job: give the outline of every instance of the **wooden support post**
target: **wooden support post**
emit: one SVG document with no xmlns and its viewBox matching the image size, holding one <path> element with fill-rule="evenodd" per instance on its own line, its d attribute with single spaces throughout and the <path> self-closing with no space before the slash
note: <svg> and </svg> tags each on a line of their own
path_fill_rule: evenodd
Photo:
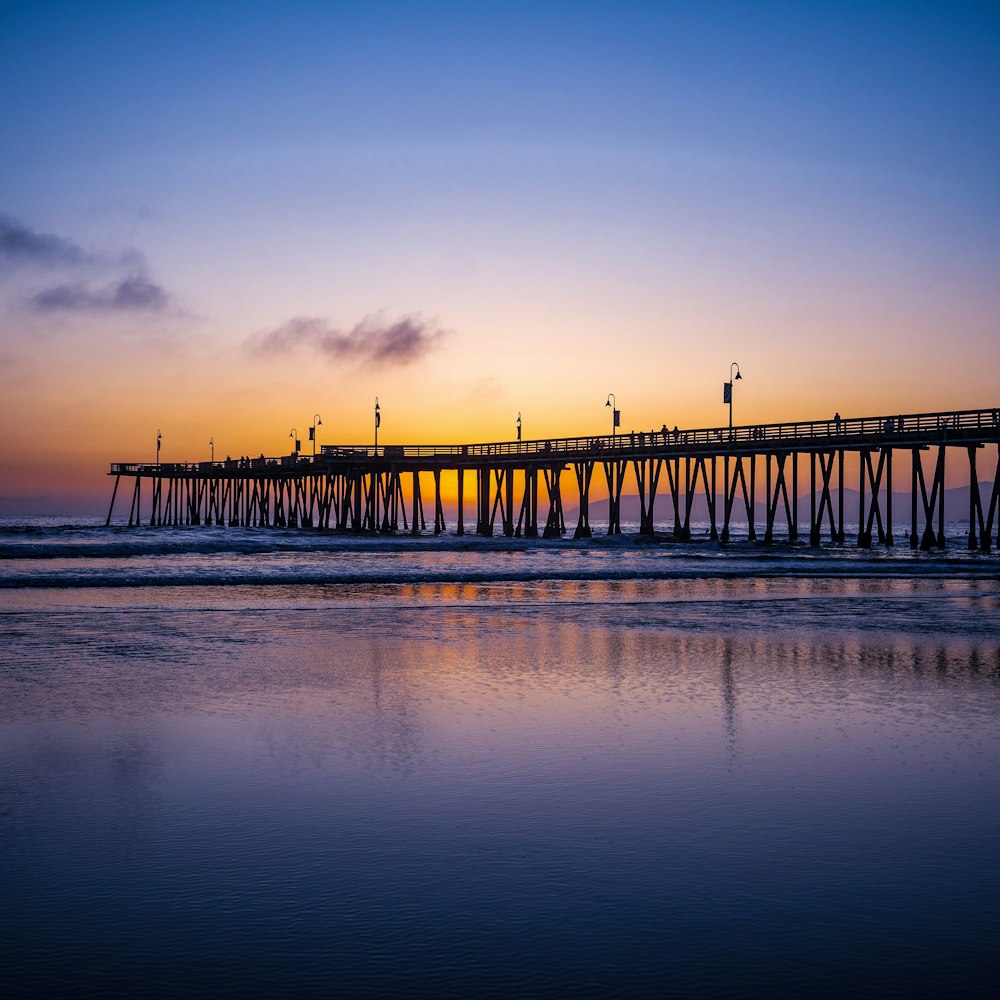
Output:
<svg viewBox="0 0 1000 1000">
<path fill-rule="evenodd" d="M 420 486 L 419 472 L 415 471 L 412 474 L 412 493 L 411 531 L 414 535 L 419 534 L 422 514 L 422 502 Z"/>
<path fill-rule="evenodd" d="M 845 501 L 844 492 L 844 462 L 845 452 L 842 446 L 838 452 L 838 514 L 837 541 L 842 544 L 845 540 L 844 523 L 844 505 Z"/>
<path fill-rule="evenodd" d="M 815 451 L 810 452 L 810 545 L 814 547 L 818 547 L 820 542 L 820 524 L 817 518 L 816 491 L 816 465 L 817 455 Z"/>
<path fill-rule="evenodd" d="M 764 544 L 771 544 L 773 540 L 773 527 L 774 511 L 776 504 L 772 504 L 772 455 L 769 451 L 765 456 L 766 468 L 766 493 L 767 503 L 766 520 L 764 540 Z"/>
<path fill-rule="evenodd" d="M 106 520 L 105 527 L 109 526 L 111 521 L 112 513 L 116 496 L 120 480 L 120 473 L 116 477 L 111 500 Z"/>
<path fill-rule="evenodd" d="M 718 540 L 719 536 L 717 528 L 716 506 L 717 504 L 717 466 L 716 457 L 714 454 L 711 459 L 711 498 L 709 507 L 711 527 L 710 536 L 712 540 Z M 652 534 L 652 524 L 650 524 L 650 534 Z"/>
<path fill-rule="evenodd" d="M 723 525 L 721 535 L 721 540 L 724 544 L 729 541 L 729 530 L 731 513 L 730 488 L 730 479 L 729 475 L 730 463 L 730 456 L 728 452 L 724 456 L 723 468 L 724 486 Z"/>
<path fill-rule="evenodd" d="M 331 472 L 331 518 L 334 530 L 339 531 L 343 530 L 343 522 L 346 515 L 345 511 L 346 505 L 347 483 L 346 476 L 339 472 L 335 473 Z"/>
<path fill-rule="evenodd" d="M 538 537 L 537 522 L 537 468 L 526 466 L 523 471 L 523 486 L 522 499 L 515 531 L 515 536 Z"/>
<path fill-rule="evenodd" d="M 362 511 L 364 476 L 360 468 L 354 471 L 353 480 L 354 502 L 352 524 L 353 530 L 359 533 L 363 532 L 364 526 Z"/>
<path fill-rule="evenodd" d="M 974 467 L 969 477 L 973 480 L 976 497 L 976 508 L 978 512 L 979 544 L 982 552 L 989 553 L 993 542 L 993 524 L 995 516 L 998 521 L 998 532 L 996 544 L 1000 548 L 1000 517 L 996 516 L 1000 513 L 1000 444 L 998 444 L 998 457 L 988 505 L 984 506 L 981 498 L 978 480 L 978 475 Z"/>
<path fill-rule="evenodd" d="M 592 531 L 589 520 L 589 492 L 594 466 L 594 462 L 585 460 L 576 462 L 574 466 L 577 481 L 579 496 L 579 505 L 578 522 L 574 535 L 575 539 L 592 537 Z"/>
<path fill-rule="evenodd" d="M 550 538 L 559 537 L 563 524 L 562 504 L 560 482 L 563 465 L 560 463 L 547 468 L 543 468 L 543 473 L 549 498 L 549 510 L 543 534 L 543 538 Z M 624 461 L 616 464 L 624 466 Z"/>
<path fill-rule="evenodd" d="M 836 524 L 832 499 L 832 485 L 833 469 L 837 452 L 831 451 L 827 457 L 822 451 L 817 454 L 823 482 L 821 492 L 818 511 L 814 527 L 816 538 L 816 544 L 818 545 L 822 527 L 823 513 L 827 511 L 830 527 L 831 541 L 838 542 L 838 529 Z"/>
<path fill-rule="evenodd" d="M 162 510 L 161 506 L 162 488 L 162 478 L 158 474 L 152 481 L 152 496 L 151 507 L 150 526 L 154 526 L 158 524 L 162 524 Z"/>
<path fill-rule="evenodd" d="M 977 536 L 977 528 L 983 521 L 976 466 L 976 454 L 978 446 L 971 445 L 967 447 L 970 468 L 969 491 L 969 511 L 968 550 L 973 551 L 978 547 Z"/>
<path fill-rule="evenodd" d="M 881 513 L 881 497 L 883 473 L 886 467 L 886 450 L 880 450 L 877 471 L 873 468 L 870 451 L 862 452 L 862 473 L 867 475 L 867 481 L 871 491 L 871 500 L 868 506 L 867 515 L 859 526 L 859 543 L 871 547 L 873 525 L 877 523 L 877 535 L 879 543 L 884 543 L 886 536 Z"/>
<path fill-rule="evenodd" d="M 477 533 L 484 536 L 492 536 L 493 530 L 490 514 L 490 495 L 492 472 L 488 465 L 477 469 L 477 480 L 478 518 Z"/>
<path fill-rule="evenodd" d="M 734 460 L 732 476 L 726 485 L 726 491 L 724 497 L 724 519 L 722 541 L 727 542 L 730 536 L 730 529 L 737 488 L 741 487 L 743 503 L 748 525 L 748 539 L 753 540 L 753 507 L 752 498 L 748 489 L 744 466 L 744 455 L 737 455 Z"/>
<path fill-rule="evenodd" d="M 458 536 L 464 536 L 465 531 L 464 526 L 464 467 L 457 468 L 457 523 L 456 532 Z"/>
<path fill-rule="evenodd" d="M 670 491 L 674 517 L 673 536 L 675 540 L 680 539 L 682 534 L 682 529 L 680 519 L 679 496 L 679 476 L 680 460 L 678 455 L 672 459 L 668 457 L 665 461 L 668 481 L 668 487 Z"/>
<path fill-rule="evenodd" d="M 508 466 L 505 471 L 505 506 L 503 522 L 503 532 L 506 537 L 512 537 L 514 533 L 513 511 L 514 495 L 514 470 L 512 466 Z"/>
<path fill-rule="evenodd" d="M 789 528 L 789 538 L 793 541 L 797 540 L 799 535 L 798 528 L 799 519 L 798 510 L 798 460 L 799 456 L 797 452 L 791 452 L 792 468 L 792 519 Z"/>
<path fill-rule="evenodd" d="M 132 501 L 130 505 L 128 527 L 133 527 L 133 513 L 135 518 L 134 522 L 137 527 L 140 522 L 140 492 L 141 476 L 137 475 L 135 478 L 135 482 Z"/>
<path fill-rule="evenodd" d="M 685 456 L 685 512 L 684 521 L 681 527 L 680 534 L 680 538 L 685 541 L 689 541 L 691 536 L 690 527 L 690 517 L 694 496 L 694 484 L 692 481 L 691 460 L 691 456 Z"/>
<path fill-rule="evenodd" d="M 859 452 L 859 496 L 858 533 L 857 546 L 867 548 L 871 548 L 871 538 L 865 527 L 867 520 L 865 506 L 865 477 L 867 470 L 866 465 L 870 465 L 870 452 L 862 448 Z"/>
<path fill-rule="evenodd" d="M 998 529 L 996 544 L 1000 548 L 1000 496 L 1000 443 L 998 443 L 998 454 L 990 500 L 988 506 L 988 510 L 980 531 L 981 548 L 983 552 L 989 553 L 992 543 L 992 528 L 994 517 L 997 517 Z"/>
<path fill-rule="evenodd" d="M 538 523 L 538 491 L 539 471 L 536 465 L 526 471 L 526 481 L 530 483 L 529 507 L 527 514 L 527 522 L 525 530 L 526 537 L 537 538 L 539 534 Z"/>
<path fill-rule="evenodd" d="M 704 490 L 710 526 L 710 537 L 714 540 L 719 539 L 716 527 L 715 500 L 715 495 L 709 480 L 706 456 L 699 456 L 695 462 L 693 490 L 696 494 L 699 473 Z"/>
<path fill-rule="evenodd" d="M 765 536 L 765 542 L 770 543 L 773 538 L 773 531 L 779 502 L 783 502 L 786 520 L 786 526 L 789 539 L 793 538 L 793 518 L 788 494 L 787 479 L 785 473 L 785 464 L 788 457 L 787 453 L 774 453 L 775 472 L 773 494 L 770 488 L 771 479 L 769 470 L 768 478 L 769 488 L 768 507 L 767 516 L 769 537 Z"/>
<path fill-rule="evenodd" d="M 434 534 L 437 535 L 446 530 L 446 527 L 441 496 L 441 470 L 437 468 L 434 471 L 435 497 L 435 517 Z"/>
<path fill-rule="evenodd" d="M 893 451 L 891 446 L 886 448 L 886 473 L 887 477 L 886 494 L 886 523 L 885 544 L 891 548 L 893 545 L 893 532 L 892 523 L 893 507 L 892 494 L 893 488 L 892 461 Z"/>
<path fill-rule="evenodd" d="M 923 508 L 925 525 L 920 541 L 921 548 L 927 550 L 935 546 L 944 547 L 943 525 L 945 449 L 943 442 L 939 447 L 930 494 L 928 495 L 923 469 L 918 458 L 915 467 L 916 478 L 919 484 L 920 496 Z M 934 520 L 935 510 L 938 516 L 938 533 L 934 529 Z M 914 514 L 914 524 L 916 519 Z"/>
<path fill-rule="evenodd" d="M 638 495 L 640 502 L 640 511 L 639 534 L 644 536 L 647 532 L 646 527 L 647 516 L 646 509 L 646 496 L 645 463 L 645 459 L 634 459 L 633 463 L 635 474 Z"/>
<path fill-rule="evenodd" d="M 935 488 L 939 495 L 938 520 L 937 548 L 945 548 L 944 518 L 945 468 L 946 445 L 942 443 L 939 447 L 938 460 L 938 466 L 935 479 Z"/>
<path fill-rule="evenodd" d="M 496 514 L 499 511 L 501 515 L 501 530 L 504 530 L 506 525 L 505 506 L 504 475 L 504 470 L 500 468 L 494 470 L 494 475 L 496 490 L 496 494 L 489 515 L 491 534 L 495 527 Z"/>
<path fill-rule="evenodd" d="M 608 535 L 616 535 L 621 534 L 621 522 L 620 515 L 621 493 L 627 466 L 626 460 L 613 459 L 602 462 L 609 492 L 608 511 Z"/>
</svg>

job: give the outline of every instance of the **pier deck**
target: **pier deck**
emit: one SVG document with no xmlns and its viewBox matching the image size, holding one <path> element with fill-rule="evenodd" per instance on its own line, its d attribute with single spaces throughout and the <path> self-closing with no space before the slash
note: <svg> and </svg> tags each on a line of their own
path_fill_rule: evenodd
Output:
<svg viewBox="0 0 1000 1000">
<path fill-rule="evenodd" d="M 773 541 L 776 531 L 793 540 L 799 537 L 798 486 L 806 462 L 810 481 L 809 541 L 819 546 L 826 523 L 831 541 L 845 542 L 844 501 L 846 455 L 856 464 L 858 545 L 893 544 L 892 478 L 894 456 L 909 456 L 910 512 L 907 534 L 910 546 L 943 547 L 945 472 L 948 453 L 961 452 L 969 467 L 969 548 L 990 551 L 996 523 L 1000 548 L 1000 462 L 994 458 L 992 488 L 981 490 L 976 459 L 983 448 L 1000 445 L 1000 408 L 983 409 L 692 429 L 671 428 L 623 434 L 449 445 L 324 445 L 316 455 L 264 456 L 191 463 L 111 463 L 115 485 L 106 523 L 110 523 L 121 478 L 134 479 L 128 525 L 142 523 L 142 482 L 150 484 L 149 525 L 202 524 L 312 528 L 369 533 L 426 530 L 420 475 L 433 476 L 434 532 L 446 531 L 441 476 L 456 476 L 457 534 L 466 532 L 466 477 L 472 474 L 475 490 L 476 533 L 555 537 L 567 532 L 562 480 L 572 471 L 571 495 L 580 497 L 574 538 L 591 536 L 589 509 L 594 473 L 600 467 L 608 498 L 608 534 L 621 533 L 621 500 L 627 478 L 640 497 L 640 534 L 653 535 L 656 498 L 667 494 L 673 505 L 672 538 L 691 539 L 691 513 L 696 497 L 707 504 L 711 537 L 728 541 L 734 523 L 744 524 L 747 538 L 757 539 L 756 502 L 764 501 L 763 542 Z"/>
</svg>

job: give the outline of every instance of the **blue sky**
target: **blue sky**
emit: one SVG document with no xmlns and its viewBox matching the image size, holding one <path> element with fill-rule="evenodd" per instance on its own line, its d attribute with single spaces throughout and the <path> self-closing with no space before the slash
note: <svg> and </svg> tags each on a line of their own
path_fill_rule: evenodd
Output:
<svg viewBox="0 0 1000 1000">
<path fill-rule="evenodd" d="M 11 232 L 67 240 L 87 262 L 0 260 L 0 346 L 10 415 L 40 423 L 68 393 L 108 448 L 129 450 L 128 428 L 176 420 L 175 441 L 204 436 L 187 414 L 193 397 L 238 449 L 257 452 L 262 394 L 274 408 L 273 427 L 287 423 L 301 397 L 336 414 L 344 437 L 366 427 L 370 396 L 383 394 L 401 437 L 450 437 L 459 415 L 470 436 L 497 436 L 522 409 L 540 433 L 589 433 L 609 390 L 623 397 L 626 427 L 720 420 L 718 384 L 734 357 L 747 369 L 740 403 L 746 420 L 807 417 L 833 409 L 849 412 L 989 405 L 994 401 L 1000 299 L 1000 9 L 994 4 L 223 4 L 10 3 L 0 8 L 0 125 L 9 151 L 0 164 L 0 212 Z M 262 360 L 247 345 L 298 318 L 327 324 L 335 332 L 378 329 L 413 316 L 431 332 L 411 359 L 375 368 L 317 352 L 321 339 L 290 345 L 288 357 Z M 3 442 L 12 474 L 28 474 L 18 440 Z M 57 377 L 42 361 L 54 352 L 76 365 Z M 133 421 L 115 421 L 110 401 L 116 391 Z M 122 388 L 139 380 L 147 387 L 135 398 Z"/>
</svg>

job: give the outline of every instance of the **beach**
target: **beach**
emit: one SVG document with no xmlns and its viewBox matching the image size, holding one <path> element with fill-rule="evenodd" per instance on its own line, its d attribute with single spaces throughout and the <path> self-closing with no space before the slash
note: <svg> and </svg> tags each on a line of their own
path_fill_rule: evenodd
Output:
<svg viewBox="0 0 1000 1000">
<path fill-rule="evenodd" d="M 361 539 L 223 528 L 122 532 L 90 524 L 8 523 L 0 531 L 0 818 L 2 973 L 5 995 L 54 993 L 410 996 L 869 995 L 987 995 L 1000 970 L 995 947 L 1000 870 L 995 851 L 1000 813 L 1000 575 L 997 558 L 963 552 L 957 539 L 943 554 L 752 546 L 642 545 L 632 538 L 576 543 L 467 538 Z"/>
</svg>

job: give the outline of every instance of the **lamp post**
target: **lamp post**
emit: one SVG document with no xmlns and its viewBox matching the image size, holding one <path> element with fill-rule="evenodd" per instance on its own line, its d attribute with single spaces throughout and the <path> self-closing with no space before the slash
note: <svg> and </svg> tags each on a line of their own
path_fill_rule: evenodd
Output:
<svg viewBox="0 0 1000 1000">
<path fill-rule="evenodd" d="M 158 428 L 156 438 L 156 463 L 158 470 L 160 463 L 160 455 L 161 443 L 162 437 L 161 432 Z"/>
<path fill-rule="evenodd" d="M 318 413 L 314 415 L 312 426 L 310 427 L 309 436 L 312 443 L 312 451 L 314 458 L 316 453 L 316 443 L 317 435 L 316 430 L 318 426 L 322 426 L 322 421 Z"/>
<path fill-rule="evenodd" d="M 289 436 L 293 441 L 293 453 L 297 456 L 300 449 L 301 443 L 297 436 L 297 430 L 293 427 L 290 432 Z"/>
<path fill-rule="evenodd" d="M 615 436 L 615 431 L 620 425 L 620 411 L 617 407 L 616 402 L 616 398 L 614 393 L 609 393 L 606 403 L 606 407 L 612 408 L 612 443 L 614 443 Z"/>
<path fill-rule="evenodd" d="M 380 407 L 378 397 L 375 398 L 374 415 L 374 440 L 375 456 L 378 457 L 378 431 L 380 424 Z"/>
<path fill-rule="evenodd" d="M 733 382 L 742 378 L 738 363 L 731 363 L 730 378 L 729 382 L 724 383 L 723 401 L 729 405 L 729 422 L 730 438 L 732 437 L 733 417 Z M 735 377 L 732 373 L 735 368 Z"/>
<path fill-rule="evenodd" d="M 517 418 L 516 426 L 517 432 L 517 440 L 519 443 L 522 439 L 522 421 L 521 412 L 519 411 Z"/>
<path fill-rule="evenodd" d="M 211 455 L 211 461 L 214 465 L 214 435 L 210 440 L 209 445 L 210 443 Z"/>
</svg>

